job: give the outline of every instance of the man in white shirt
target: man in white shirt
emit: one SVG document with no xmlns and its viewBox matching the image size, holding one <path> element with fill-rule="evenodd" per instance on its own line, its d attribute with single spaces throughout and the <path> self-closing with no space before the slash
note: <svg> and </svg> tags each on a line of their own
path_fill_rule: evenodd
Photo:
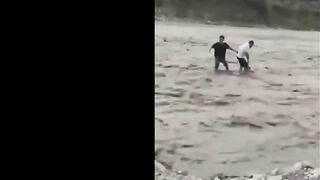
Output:
<svg viewBox="0 0 320 180">
<path fill-rule="evenodd" d="M 239 69 L 241 72 L 243 68 L 245 71 L 249 71 L 250 70 L 249 63 L 249 53 L 250 47 L 251 49 L 254 44 L 254 41 L 251 40 L 251 41 L 245 43 L 239 46 L 237 56 L 237 58 L 240 64 L 240 69 Z"/>
</svg>

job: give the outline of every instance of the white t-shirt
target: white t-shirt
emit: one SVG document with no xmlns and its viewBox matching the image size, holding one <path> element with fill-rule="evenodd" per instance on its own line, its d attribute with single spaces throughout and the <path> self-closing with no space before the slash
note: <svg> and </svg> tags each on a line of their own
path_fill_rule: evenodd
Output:
<svg viewBox="0 0 320 180">
<path fill-rule="evenodd" d="M 246 56 L 245 56 L 247 52 L 249 55 L 250 46 L 249 48 L 249 43 L 247 43 L 249 42 L 245 43 L 239 46 L 238 48 L 238 52 L 237 57 L 246 59 Z"/>
</svg>

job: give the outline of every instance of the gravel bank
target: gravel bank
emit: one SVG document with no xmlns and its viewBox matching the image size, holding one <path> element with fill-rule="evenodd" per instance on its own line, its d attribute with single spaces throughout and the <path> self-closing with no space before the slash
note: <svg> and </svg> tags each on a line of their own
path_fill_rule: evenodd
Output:
<svg viewBox="0 0 320 180">
<path fill-rule="evenodd" d="M 297 162 L 292 166 L 279 169 L 275 169 L 271 172 L 267 172 L 264 174 L 253 174 L 245 175 L 246 173 L 242 176 L 235 176 L 224 174 L 218 174 L 211 177 L 201 178 L 189 175 L 185 172 L 180 171 L 174 172 L 166 169 L 164 165 L 156 161 L 155 162 L 155 179 L 158 180 L 320 180 L 320 168 L 315 168 L 311 166 L 309 162 L 305 161 L 306 162 Z"/>
</svg>

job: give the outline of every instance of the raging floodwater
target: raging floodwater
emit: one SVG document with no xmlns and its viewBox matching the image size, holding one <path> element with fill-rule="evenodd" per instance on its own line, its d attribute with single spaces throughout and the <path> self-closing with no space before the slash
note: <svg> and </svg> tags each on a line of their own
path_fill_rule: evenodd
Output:
<svg viewBox="0 0 320 180">
<path fill-rule="evenodd" d="M 257 173 L 268 172 L 277 167 L 286 167 L 302 160 L 309 160 L 314 166 L 319 167 L 319 143 L 320 133 L 319 128 L 319 32 L 310 32 L 217 26 L 182 24 L 170 24 L 156 23 L 155 52 L 156 77 L 155 92 L 156 112 L 155 116 L 156 146 L 156 159 L 172 170 L 182 170 L 199 177 L 208 177 L 218 173 L 241 175 L 245 173 Z M 241 44 L 251 39 L 255 41 L 256 46 L 252 50 L 250 56 L 250 65 L 253 69 L 254 73 L 243 75 L 237 73 L 239 66 L 233 52 L 227 51 L 227 59 L 231 73 L 213 73 L 214 61 L 213 52 L 208 52 L 210 45 L 218 40 L 220 34 L 225 35 L 227 43 L 235 49 Z M 220 69 L 224 70 L 224 66 L 220 63 Z"/>
</svg>

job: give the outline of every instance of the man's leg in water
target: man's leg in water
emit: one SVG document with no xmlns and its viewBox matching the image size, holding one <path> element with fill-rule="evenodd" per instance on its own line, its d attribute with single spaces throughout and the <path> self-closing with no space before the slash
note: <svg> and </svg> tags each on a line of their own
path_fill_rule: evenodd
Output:
<svg viewBox="0 0 320 180">
<path fill-rule="evenodd" d="M 247 72 L 251 69 L 250 68 L 247 62 L 246 61 L 245 66 L 242 67 L 244 67 L 244 71 Z"/>
<path fill-rule="evenodd" d="M 239 70 L 241 73 L 243 66 L 242 65 L 241 58 L 238 58 L 237 56 L 237 58 L 239 62 L 240 67 L 239 65 Z"/>
<path fill-rule="evenodd" d="M 245 70 L 243 71 L 248 71 L 249 69 L 248 64 L 245 59 L 241 58 L 238 58 L 240 66 L 239 72 L 240 70 L 241 72 L 243 68 Z"/>
<path fill-rule="evenodd" d="M 219 58 L 217 57 L 215 57 L 215 70 L 218 70 L 220 62 Z"/>
<path fill-rule="evenodd" d="M 229 70 L 228 65 L 225 59 L 221 59 L 221 61 L 225 67 L 227 71 Z"/>
</svg>

